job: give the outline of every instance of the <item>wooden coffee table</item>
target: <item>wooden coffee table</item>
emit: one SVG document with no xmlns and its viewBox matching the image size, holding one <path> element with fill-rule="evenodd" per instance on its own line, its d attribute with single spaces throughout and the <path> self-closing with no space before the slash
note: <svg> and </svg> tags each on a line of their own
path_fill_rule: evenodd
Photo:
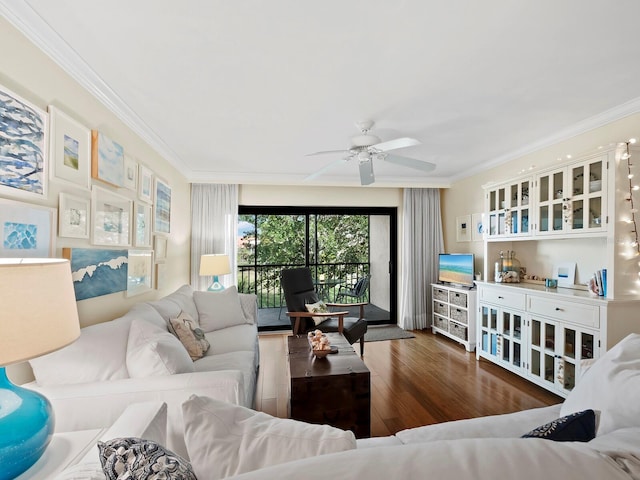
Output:
<svg viewBox="0 0 640 480">
<path fill-rule="evenodd" d="M 317 424 L 328 424 L 339 428 L 352 430 L 358 439 L 370 437 L 370 372 L 364 363 L 344 337 L 338 333 L 327 333 L 331 346 L 338 346 L 338 353 L 330 354 L 323 358 L 318 358 L 312 353 L 306 335 L 288 336 L 288 357 L 290 380 L 290 418 Z"/>
</svg>

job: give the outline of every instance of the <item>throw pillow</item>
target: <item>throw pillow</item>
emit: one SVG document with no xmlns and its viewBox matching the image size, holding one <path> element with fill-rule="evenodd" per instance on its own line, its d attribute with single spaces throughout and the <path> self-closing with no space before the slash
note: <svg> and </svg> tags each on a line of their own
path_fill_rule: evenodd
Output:
<svg viewBox="0 0 640 480">
<path fill-rule="evenodd" d="M 311 313 L 325 313 L 329 312 L 327 305 L 323 301 L 319 301 L 311 304 L 305 304 L 307 311 Z M 320 316 L 316 317 L 312 317 L 312 318 L 316 327 L 325 320 L 329 317 L 324 317 Z"/>
<path fill-rule="evenodd" d="M 640 334 L 630 334 L 609 350 L 592 365 L 569 394 L 561 407 L 560 415 L 565 416 L 571 413 L 589 409 L 599 411 L 599 422 L 597 435 L 603 435 L 621 428 L 632 427 L 640 427 L 640 403 L 628 400 L 640 397 Z"/>
<path fill-rule="evenodd" d="M 192 317 L 187 312 L 181 312 L 177 318 L 171 318 L 167 325 L 169 331 L 178 338 L 186 349 L 193 361 L 197 360 L 203 357 L 205 353 L 210 347 L 209 341 L 205 338 L 205 334 L 196 324 Z"/>
<path fill-rule="evenodd" d="M 117 438 L 104 442 L 98 442 L 99 457 L 105 475 L 108 480 L 197 480 L 190 463 L 178 455 L 150 440 L 145 440 L 135 437 Z"/>
<path fill-rule="evenodd" d="M 246 319 L 243 313 L 239 298 L 237 289 L 234 285 L 220 292 L 208 292 L 195 291 L 193 296 L 198 312 L 200 326 L 205 333 L 247 323 L 253 323 Z"/>
<path fill-rule="evenodd" d="M 240 406 L 205 397 L 193 395 L 182 406 L 186 446 L 192 465 L 197 476 L 202 479 L 215 480 L 266 467 L 312 456 L 354 449 L 356 445 L 355 437 L 352 431 L 346 431 L 326 425 L 315 425 L 289 419 L 281 419 Z"/>
<path fill-rule="evenodd" d="M 166 330 L 140 319 L 134 319 L 131 324 L 126 355 L 126 364 L 131 378 L 138 378 L 156 376 L 163 376 L 181 373 L 190 373 L 195 371 L 194 364 L 186 350 L 179 340 Z"/>
<path fill-rule="evenodd" d="M 539 427 L 523 435 L 522 438 L 541 438 L 556 441 L 570 441 L 587 442 L 595 438 L 596 428 L 596 418 L 594 410 L 586 410 L 581 412 L 577 412 L 560 418 Z"/>
</svg>

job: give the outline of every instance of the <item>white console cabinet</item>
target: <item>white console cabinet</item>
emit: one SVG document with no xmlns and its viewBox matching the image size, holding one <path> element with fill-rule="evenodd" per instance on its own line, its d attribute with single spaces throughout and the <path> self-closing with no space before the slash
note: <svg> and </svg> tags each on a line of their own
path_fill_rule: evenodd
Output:
<svg viewBox="0 0 640 480">
<path fill-rule="evenodd" d="M 432 284 L 432 303 L 433 311 L 432 332 L 442 334 L 464 345 L 467 351 L 471 352 L 475 349 L 476 339 L 476 323 L 475 316 L 477 291 L 440 284 Z"/>
<path fill-rule="evenodd" d="M 478 284 L 477 346 L 476 356 L 493 362 L 561 396 L 565 397 L 577 383 L 586 366 L 629 333 L 638 331 L 637 301 L 612 301 L 599 297 L 595 297 L 582 290 L 562 289 L 548 289 L 543 286 L 523 283 L 517 284 L 501 284 L 482 282 Z"/>
</svg>

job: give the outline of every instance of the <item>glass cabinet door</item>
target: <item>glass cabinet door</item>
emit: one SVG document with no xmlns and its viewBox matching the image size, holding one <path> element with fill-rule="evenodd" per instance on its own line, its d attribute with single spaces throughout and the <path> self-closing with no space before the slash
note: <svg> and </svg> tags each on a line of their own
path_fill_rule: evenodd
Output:
<svg viewBox="0 0 640 480">
<path fill-rule="evenodd" d="M 571 391 L 575 386 L 577 380 L 581 373 L 581 368 L 584 360 L 590 360 L 594 358 L 595 352 L 598 342 L 595 333 L 569 327 L 563 327 L 560 332 L 562 341 L 560 345 L 560 363 L 558 367 L 557 379 L 559 388 L 567 392 Z"/>
<path fill-rule="evenodd" d="M 488 201 L 489 227 L 488 233 L 489 237 L 502 236 L 520 236 L 530 234 L 530 229 L 529 225 L 530 219 L 529 194 L 532 183 L 531 179 L 525 179 L 517 182 L 495 188 L 488 193 Z"/>
<path fill-rule="evenodd" d="M 606 168 L 603 168 L 603 159 L 597 158 L 573 166 L 570 171 L 571 187 L 571 197 L 569 203 L 568 222 L 569 228 L 573 231 L 594 231 L 603 230 L 605 222 L 603 218 L 605 198 L 603 194 L 606 178 Z"/>
<path fill-rule="evenodd" d="M 520 313 L 502 310 L 500 315 L 501 321 L 501 335 L 502 339 L 501 346 L 501 361 L 508 364 L 513 367 L 520 369 L 523 365 L 522 335 L 523 317 Z"/>
<path fill-rule="evenodd" d="M 497 308 L 484 305 L 481 305 L 480 310 L 481 320 L 480 343 L 479 347 L 483 352 L 493 356 L 497 356 L 499 348 L 498 339 L 498 310 Z"/>
<path fill-rule="evenodd" d="M 563 231 L 566 217 L 566 211 L 568 208 L 564 182 L 565 172 L 563 168 L 562 170 L 539 176 L 537 181 L 538 187 L 538 231 L 542 233 L 559 233 Z"/>
<path fill-rule="evenodd" d="M 555 384 L 556 360 L 555 344 L 556 342 L 556 324 L 550 321 L 535 319 L 531 319 L 529 335 L 530 341 L 529 364 L 529 374 L 541 381 L 550 384 Z"/>
</svg>

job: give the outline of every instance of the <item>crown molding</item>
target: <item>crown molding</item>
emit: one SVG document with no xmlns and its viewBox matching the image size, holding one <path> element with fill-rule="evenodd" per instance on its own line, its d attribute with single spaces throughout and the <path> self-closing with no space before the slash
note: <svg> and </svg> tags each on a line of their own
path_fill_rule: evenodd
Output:
<svg viewBox="0 0 640 480">
<path fill-rule="evenodd" d="M 145 142 L 177 169 L 187 177 L 191 170 L 168 145 L 109 87 L 96 72 L 92 70 L 80 56 L 30 7 L 26 1 L 10 0 L 0 0 L 0 13 L 30 41 L 47 55 L 71 77 L 94 96 L 109 110 L 113 113 Z"/>
</svg>

